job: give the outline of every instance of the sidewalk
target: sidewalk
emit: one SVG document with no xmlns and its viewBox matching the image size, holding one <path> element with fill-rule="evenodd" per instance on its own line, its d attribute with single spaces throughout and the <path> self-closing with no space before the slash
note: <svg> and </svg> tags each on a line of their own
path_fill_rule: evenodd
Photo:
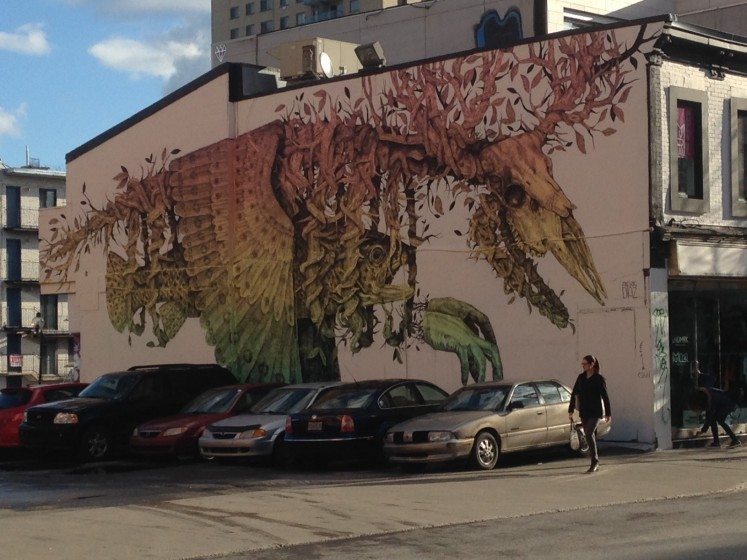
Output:
<svg viewBox="0 0 747 560">
<path fill-rule="evenodd" d="M 13 512 L 0 510 L 0 522 L 3 526 L 2 546 L 5 556 L 19 560 L 50 558 L 60 560 L 101 557 L 111 560 L 140 559 L 176 559 L 225 554 L 281 546 L 439 526 L 619 504 L 743 490 L 747 487 L 747 446 L 732 450 L 692 449 L 646 453 L 604 451 L 600 472 L 586 476 L 587 459 L 577 459 L 498 469 L 487 473 L 452 471 L 337 484 L 284 487 L 276 481 L 266 489 L 218 494 L 204 497 L 165 501 L 152 505 Z"/>
</svg>

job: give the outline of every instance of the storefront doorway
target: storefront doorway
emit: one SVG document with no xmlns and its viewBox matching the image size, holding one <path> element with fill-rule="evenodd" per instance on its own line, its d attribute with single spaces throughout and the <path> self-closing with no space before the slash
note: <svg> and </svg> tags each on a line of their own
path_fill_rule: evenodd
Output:
<svg viewBox="0 0 747 560">
<path fill-rule="evenodd" d="M 747 391 L 747 283 L 743 281 L 703 280 L 669 280 L 669 297 L 672 423 L 673 428 L 697 428 L 701 418 L 690 406 L 690 398 L 696 387 L 696 382 L 692 375 L 693 363 L 698 360 L 701 372 L 714 376 L 717 387 L 730 392 L 738 402 L 739 407 L 729 420 L 734 424 L 747 424 L 747 400 L 744 395 Z"/>
</svg>

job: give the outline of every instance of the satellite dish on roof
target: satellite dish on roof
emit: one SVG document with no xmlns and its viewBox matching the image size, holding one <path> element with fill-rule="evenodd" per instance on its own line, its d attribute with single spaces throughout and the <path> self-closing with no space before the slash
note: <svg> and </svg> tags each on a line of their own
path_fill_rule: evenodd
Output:
<svg viewBox="0 0 747 560">
<path fill-rule="evenodd" d="M 320 52 L 319 59 L 320 67 L 325 77 L 329 78 L 333 77 L 332 61 L 329 55 L 325 52 Z"/>
</svg>

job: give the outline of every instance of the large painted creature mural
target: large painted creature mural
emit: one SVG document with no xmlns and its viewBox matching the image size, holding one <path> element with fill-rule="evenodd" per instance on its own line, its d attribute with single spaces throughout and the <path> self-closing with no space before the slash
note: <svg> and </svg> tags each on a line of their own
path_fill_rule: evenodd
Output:
<svg viewBox="0 0 747 560">
<path fill-rule="evenodd" d="M 608 296 L 570 199 L 553 177 L 553 153 L 573 150 L 585 155 L 597 140 L 624 126 L 626 100 L 653 35 L 645 26 L 578 34 L 501 50 L 486 51 L 272 95 L 279 100 L 270 121 L 236 136 L 184 154 L 175 146 L 147 156 L 138 171 L 122 166 L 114 178 L 116 187 L 105 203 L 94 203 L 83 184 L 82 212 L 53 224 L 44 249 L 45 274 L 63 276 L 74 273 L 82 254 L 102 250 L 106 260 L 106 305 L 112 327 L 131 336 L 152 336 L 151 347 L 166 346 L 189 318 L 198 318 L 217 359 L 242 380 L 308 381 L 340 377 L 337 349 L 344 343 L 354 354 L 377 343 L 396 361 L 412 346 L 457 354 L 463 383 L 503 376 L 499 345 L 485 309 L 468 304 L 456 283 L 452 293 L 420 293 L 418 255 L 432 240 L 431 222 L 458 209 L 469 217 L 454 232 L 472 254 L 471 266 L 491 268 L 506 294 L 526 303 L 559 329 L 575 328 L 561 292 L 557 294 L 540 273 L 537 260 L 551 255 L 600 306 Z"/>
</svg>

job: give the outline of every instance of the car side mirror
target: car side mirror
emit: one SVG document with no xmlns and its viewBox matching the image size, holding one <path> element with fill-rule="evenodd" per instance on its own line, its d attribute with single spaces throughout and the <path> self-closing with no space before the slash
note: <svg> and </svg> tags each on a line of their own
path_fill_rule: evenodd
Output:
<svg viewBox="0 0 747 560">
<path fill-rule="evenodd" d="M 521 401 L 512 401 L 508 407 L 508 412 L 518 409 L 523 409 L 525 404 Z"/>
</svg>

